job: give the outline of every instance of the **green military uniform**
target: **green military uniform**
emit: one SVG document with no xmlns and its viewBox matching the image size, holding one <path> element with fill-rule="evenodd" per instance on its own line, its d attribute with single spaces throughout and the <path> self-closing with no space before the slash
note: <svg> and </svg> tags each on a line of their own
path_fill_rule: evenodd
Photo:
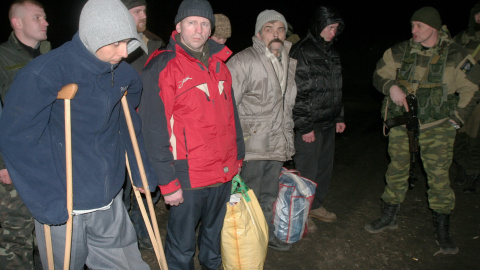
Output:
<svg viewBox="0 0 480 270">
<path fill-rule="evenodd" d="M 421 157 L 427 174 L 429 187 L 428 198 L 431 209 L 440 214 L 449 214 L 454 207 L 455 201 L 454 193 L 450 186 L 448 172 L 452 159 L 453 144 L 456 132 L 455 128 L 449 123 L 449 119 L 463 125 L 475 107 L 478 86 L 469 80 L 467 76 L 471 71 L 475 62 L 465 49 L 453 42 L 445 26 L 439 32 L 439 39 L 435 46 L 427 49 L 412 40 L 400 43 L 387 50 L 382 58 L 377 64 L 377 68 L 373 77 L 373 84 L 381 92 L 386 95 L 383 112 L 387 111 L 387 119 L 403 113 L 403 108 L 393 103 L 389 96 L 389 90 L 392 85 L 397 85 L 404 90 L 406 94 L 410 92 L 416 95 L 419 107 L 418 116 L 420 123 L 420 134 L 419 141 Z M 397 205 L 404 201 L 408 185 L 410 155 L 408 147 L 408 140 L 405 127 L 399 126 L 390 130 L 389 152 L 391 159 L 386 175 L 387 185 L 381 199 L 388 204 Z"/>
<path fill-rule="evenodd" d="M 455 196 L 449 182 L 449 170 L 453 157 L 453 146 L 457 128 L 465 124 L 475 107 L 480 95 L 477 84 L 471 79 L 478 77 L 480 70 L 467 50 L 452 40 L 446 26 L 442 26 L 439 12 L 431 6 L 425 6 L 415 11 L 411 17 L 412 39 L 397 44 L 387 50 L 378 62 L 373 78 L 373 85 L 385 95 L 382 111 L 383 119 L 395 121 L 393 118 L 404 114 L 404 107 L 395 104 L 389 94 L 396 94 L 394 98 L 397 103 L 408 100 L 400 96 L 402 90 L 407 97 L 413 95 L 416 99 L 417 107 L 410 105 L 409 118 L 412 111 L 418 119 L 419 134 L 417 143 L 426 174 L 429 188 L 427 192 L 429 205 L 433 212 L 433 223 L 436 242 L 441 247 L 437 253 L 456 254 L 459 250 L 449 233 L 450 213 L 455 207 Z M 388 229 L 393 230 L 399 228 L 397 215 L 408 188 L 410 153 L 408 134 L 405 125 L 392 127 L 389 134 L 389 153 L 391 160 L 385 177 L 387 183 L 382 197 L 384 204 L 381 217 L 365 225 L 365 230 L 371 233 L 378 233 Z"/>
<path fill-rule="evenodd" d="M 460 129 L 456 136 L 454 148 L 454 160 L 457 164 L 459 173 L 458 176 L 460 184 L 464 182 L 463 178 L 467 178 L 472 181 L 479 181 L 476 179 L 480 174 L 480 138 L 479 134 L 480 128 L 480 105 L 477 105 L 472 115 L 466 123 L 465 126 Z M 478 63 L 480 60 L 480 24 L 475 23 L 475 14 L 480 13 L 480 1 L 471 9 L 469 28 L 461 32 L 455 36 L 454 41 L 466 48 Z"/>
<path fill-rule="evenodd" d="M 33 238 L 34 220 L 30 213 L 23 203 L 13 185 L 6 185 L 0 182 L 0 267 L 3 269 L 33 269 Z M 33 55 L 22 46 L 12 32 L 8 40 L 0 45 L 0 97 L 3 102 L 12 83 L 17 72 L 29 62 L 33 59 Z M 50 51 L 51 47 L 49 41 L 42 41 L 39 45 L 40 55 Z M 0 170 L 6 168 L 0 153 Z"/>
</svg>

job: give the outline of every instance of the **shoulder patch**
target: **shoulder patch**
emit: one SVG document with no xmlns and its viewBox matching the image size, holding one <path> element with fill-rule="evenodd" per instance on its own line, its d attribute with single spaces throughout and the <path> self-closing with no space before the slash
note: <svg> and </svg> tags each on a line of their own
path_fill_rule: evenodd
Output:
<svg viewBox="0 0 480 270">
<path fill-rule="evenodd" d="M 480 85 L 480 67 L 478 64 L 474 66 L 473 67 L 470 71 L 469 74 L 466 75 L 466 78 L 472 82 L 478 85 L 479 83 Z"/>
<path fill-rule="evenodd" d="M 464 73 L 468 75 L 473 68 L 474 67 L 474 63 L 469 59 L 466 59 L 462 65 L 460 66 L 460 70 L 464 72 Z"/>
</svg>

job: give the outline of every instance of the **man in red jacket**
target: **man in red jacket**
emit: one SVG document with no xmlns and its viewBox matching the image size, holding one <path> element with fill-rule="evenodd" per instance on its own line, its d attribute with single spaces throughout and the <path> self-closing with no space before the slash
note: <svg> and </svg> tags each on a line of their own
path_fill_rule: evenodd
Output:
<svg viewBox="0 0 480 270">
<path fill-rule="evenodd" d="M 154 52 L 141 74 L 144 90 L 139 108 L 148 156 L 158 176 L 171 181 L 166 185 L 160 186 L 166 204 L 170 205 L 165 251 L 169 269 L 194 269 L 193 258 L 196 246 L 196 228 L 201 220 L 198 239 L 199 249 L 199 261 L 203 269 L 216 269 L 221 266 L 220 241 L 220 234 L 231 189 L 231 180 L 238 172 L 244 156 L 244 142 L 233 95 L 231 75 L 224 62 L 232 53 L 228 48 L 209 39 L 215 20 L 211 5 L 205 0 L 184 0 L 180 5 L 175 19 L 176 29 L 172 34 L 166 50 Z"/>
</svg>

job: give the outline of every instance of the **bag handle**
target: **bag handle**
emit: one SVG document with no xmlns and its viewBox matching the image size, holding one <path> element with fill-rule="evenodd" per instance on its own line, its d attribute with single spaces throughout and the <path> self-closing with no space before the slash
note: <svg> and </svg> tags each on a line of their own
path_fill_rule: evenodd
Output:
<svg viewBox="0 0 480 270">
<path fill-rule="evenodd" d="M 287 173 L 291 173 L 295 174 L 299 176 L 301 176 L 300 172 L 299 171 L 294 169 L 290 169 L 284 168 L 283 172 L 282 170 L 281 173 L 282 174 Z"/>
<path fill-rule="evenodd" d="M 242 195 L 248 203 L 250 200 L 250 196 L 249 198 L 248 192 L 249 188 L 246 185 L 242 179 L 239 174 L 236 174 L 232 180 L 232 185 L 231 194 L 241 193 Z"/>
</svg>

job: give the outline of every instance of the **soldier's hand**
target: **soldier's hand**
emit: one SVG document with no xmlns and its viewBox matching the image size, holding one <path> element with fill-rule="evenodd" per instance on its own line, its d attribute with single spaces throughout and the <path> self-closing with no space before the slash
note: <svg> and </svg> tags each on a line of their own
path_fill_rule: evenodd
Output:
<svg viewBox="0 0 480 270">
<path fill-rule="evenodd" d="M 182 189 L 180 189 L 178 190 L 172 194 L 168 195 L 164 195 L 164 199 L 165 203 L 170 205 L 173 206 L 177 206 L 182 203 L 184 202 L 183 193 Z"/>
<path fill-rule="evenodd" d="M 390 88 L 389 93 L 390 91 L 390 97 L 395 104 L 399 106 L 404 106 L 405 109 L 408 113 L 408 105 L 406 99 L 406 95 L 401 88 L 396 85 L 394 85 Z"/>
<path fill-rule="evenodd" d="M 12 184 L 12 182 L 8 172 L 7 169 L 1 169 L 0 172 L 0 182 L 4 184 Z"/>
</svg>

